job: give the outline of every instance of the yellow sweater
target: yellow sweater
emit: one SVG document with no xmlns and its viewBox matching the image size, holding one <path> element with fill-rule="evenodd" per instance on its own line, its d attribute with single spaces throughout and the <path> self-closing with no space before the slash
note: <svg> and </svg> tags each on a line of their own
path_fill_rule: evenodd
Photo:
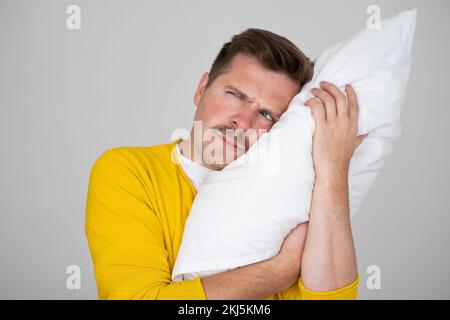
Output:
<svg viewBox="0 0 450 320">
<path fill-rule="evenodd" d="M 196 190 L 180 165 L 173 162 L 170 157 L 177 155 L 174 151 L 176 140 L 170 143 L 147 147 L 118 147 L 107 150 L 95 162 L 91 172 L 87 197 L 85 230 L 93 260 L 96 280 L 100 299 L 207 299 L 200 278 L 175 283 L 171 283 L 171 274 L 181 242 L 184 227 Z M 300 280 L 290 288 L 263 299 L 356 299 L 359 276 L 354 282 L 341 289 L 328 292 L 315 292 L 305 289 Z"/>
</svg>

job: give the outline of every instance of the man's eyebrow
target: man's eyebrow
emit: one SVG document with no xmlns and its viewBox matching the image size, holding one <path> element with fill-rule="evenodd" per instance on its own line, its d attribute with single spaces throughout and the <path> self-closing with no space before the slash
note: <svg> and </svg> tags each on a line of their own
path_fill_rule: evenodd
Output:
<svg viewBox="0 0 450 320">
<path fill-rule="evenodd" d="M 246 93 L 243 92 L 239 89 L 233 86 L 229 85 L 225 85 L 225 87 L 234 91 L 243 99 L 250 103 L 253 102 Z"/>
<path fill-rule="evenodd" d="M 231 85 L 225 85 L 225 87 L 234 91 L 244 100 L 251 103 L 253 102 L 246 93 L 243 92 L 237 88 Z M 278 118 L 282 115 L 278 113 L 271 109 L 263 107 L 260 110 L 268 113 Z"/>
</svg>

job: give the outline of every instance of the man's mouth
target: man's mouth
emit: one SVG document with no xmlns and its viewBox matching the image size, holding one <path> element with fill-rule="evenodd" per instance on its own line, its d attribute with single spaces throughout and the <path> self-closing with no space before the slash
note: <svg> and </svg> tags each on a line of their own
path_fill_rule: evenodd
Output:
<svg viewBox="0 0 450 320">
<path fill-rule="evenodd" d="M 242 147 L 233 140 L 235 140 L 234 137 L 230 137 L 225 135 L 222 135 L 223 142 L 230 147 L 231 147 L 235 149 L 242 149 Z"/>
</svg>

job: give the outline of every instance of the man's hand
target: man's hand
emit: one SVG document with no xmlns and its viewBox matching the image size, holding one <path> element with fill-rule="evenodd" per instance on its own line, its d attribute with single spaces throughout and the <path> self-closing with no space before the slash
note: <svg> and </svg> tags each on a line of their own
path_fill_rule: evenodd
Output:
<svg viewBox="0 0 450 320">
<path fill-rule="evenodd" d="M 366 135 L 361 136 L 357 136 L 358 126 L 358 118 L 359 108 L 355 91 L 351 85 L 347 85 L 345 89 L 347 96 L 336 86 L 328 82 L 322 81 L 320 85 L 322 89 L 314 88 L 310 91 L 316 98 L 311 98 L 304 104 L 312 110 L 315 121 L 315 130 L 313 140 L 313 158 L 316 177 L 328 176 L 329 174 L 336 175 L 347 175 L 350 161 L 353 153 Z"/>
</svg>

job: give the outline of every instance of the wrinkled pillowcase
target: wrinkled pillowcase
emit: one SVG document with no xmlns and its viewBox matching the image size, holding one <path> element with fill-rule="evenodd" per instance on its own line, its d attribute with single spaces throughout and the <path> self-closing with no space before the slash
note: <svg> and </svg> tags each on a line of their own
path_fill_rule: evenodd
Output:
<svg viewBox="0 0 450 320">
<path fill-rule="evenodd" d="M 393 144 L 401 131 L 400 117 L 410 72 L 412 43 L 416 19 L 416 9 L 382 21 L 380 29 L 366 29 L 325 51 L 316 59 L 314 76 L 293 99 L 285 112 L 269 132 L 262 134 L 257 142 L 252 145 L 246 153 L 230 163 L 222 171 L 211 171 L 204 183 L 200 185 L 186 222 L 182 241 L 172 274 L 173 282 L 217 273 L 271 258 L 278 253 L 285 237 L 297 224 L 308 220 L 315 175 L 312 156 L 312 139 L 315 125 L 311 110 L 303 104 L 311 97 L 310 88 L 319 86 L 320 81 L 324 80 L 334 83 L 342 90 L 348 82 L 353 86 L 357 94 L 360 109 L 358 123 L 358 135 L 369 133 L 353 154 L 349 169 L 349 205 L 351 218 L 355 216 L 393 148 Z"/>
</svg>

